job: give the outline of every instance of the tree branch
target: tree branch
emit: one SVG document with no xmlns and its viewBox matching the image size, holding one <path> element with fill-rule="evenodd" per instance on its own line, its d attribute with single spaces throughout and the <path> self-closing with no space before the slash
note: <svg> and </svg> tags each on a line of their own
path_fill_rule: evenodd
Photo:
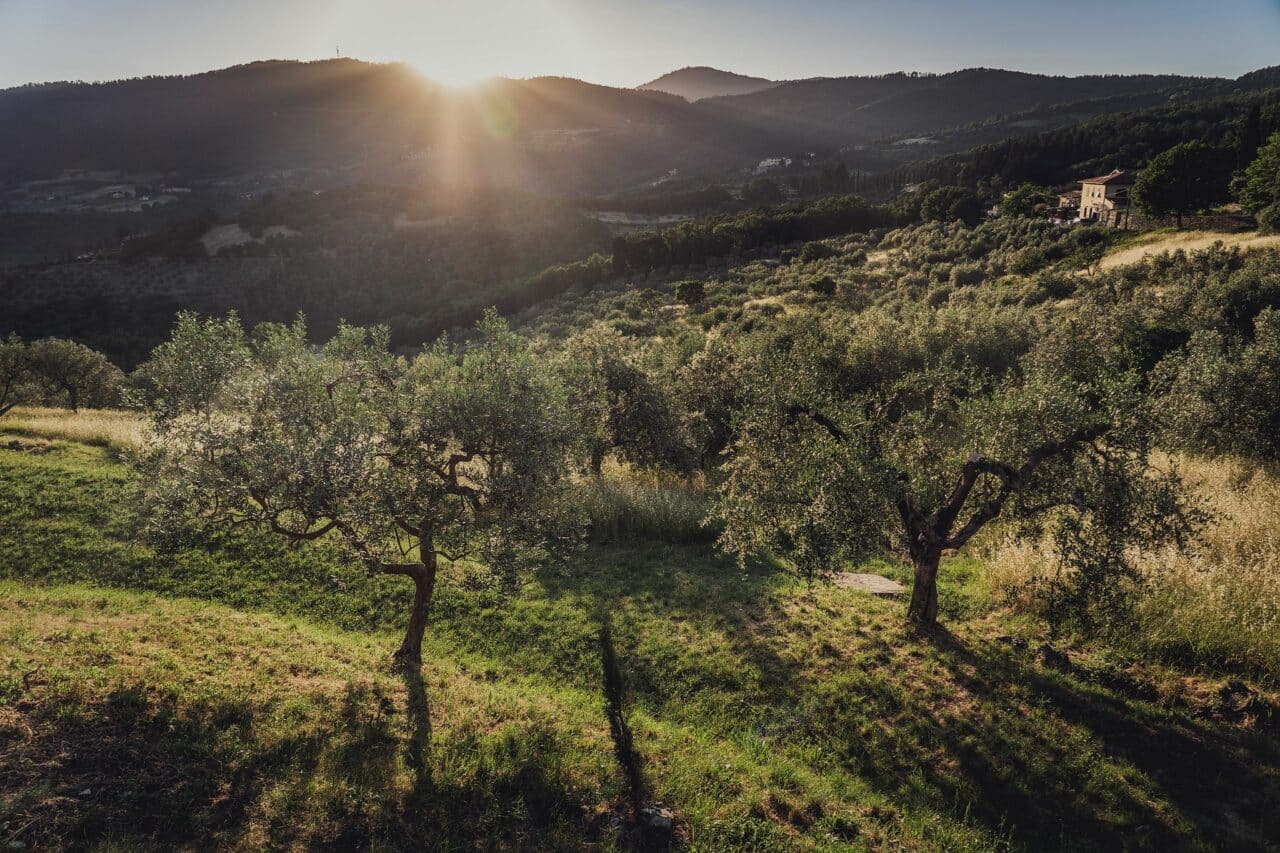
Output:
<svg viewBox="0 0 1280 853">
<path fill-rule="evenodd" d="M 947 536 L 943 546 L 948 549 L 958 549 L 968 542 L 987 523 L 998 517 L 1009 497 L 1022 491 L 1040 465 L 1048 459 L 1071 452 L 1080 445 L 1098 439 L 1110 428 L 1110 424 L 1096 424 L 1074 431 L 1062 439 L 1045 442 L 1030 451 L 1025 462 L 1018 468 L 996 460 L 990 460 L 976 453 L 971 456 L 962 469 L 959 481 L 935 516 L 936 529 L 943 536 Z M 984 474 L 997 477 L 1002 484 L 994 497 L 977 508 L 966 524 L 952 537 L 949 533 L 950 525 L 958 515 L 979 477 Z"/>
<path fill-rule="evenodd" d="M 835 439 L 842 442 L 848 440 L 848 434 L 833 421 L 815 408 L 796 405 L 790 405 L 785 412 L 790 419 L 795 420 L 802 416 L 806 417 L 822 428 Z"/>
</svg>

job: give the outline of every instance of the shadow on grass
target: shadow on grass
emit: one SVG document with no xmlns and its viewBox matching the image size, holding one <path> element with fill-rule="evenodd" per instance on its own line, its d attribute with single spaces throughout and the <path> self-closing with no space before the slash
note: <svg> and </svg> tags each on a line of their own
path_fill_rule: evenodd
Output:
<svg viewBox="0 0 1280 853">
<path fill-rule="evenodd" d="M 943 629 L 923 638 L 940 669 L 906 684 L 888 684 L 872 672 L 850 676 L 844 711 L 842 720 L 824 722 L 842 762 L 895 801 L 935 810 L 946 810 L 1026 849 L 1210 849 L 1271 850 L 1280 836 L 1280 819 L 1273 807 L 1280 790 L 1280 766 L 1274 733 L 1227 728 L 1198 719 L 1184 709 L 1160 708 L 1124 691 L 1092 683 L 1081 672 L 1051 670 L 999 647 L 970 648 Z"/>
<path fill-rule="evenodd" d="M 20 700 L 15 716 L 0 716 L 0 818 L 0 843 L 18 842 L 35 849 L 81 849 L 115 845 L 127 847 L 294 847 L 331 849 L 473 847 L 479 838 L 500 847 L 572 846 L 595 839 L 597 828 L 560 773 L 562 747 L 549 732 L 533 728 L 493 744 L 473 740 L 445 745 L 455 764 L 443 775 L 434 763 L 428 696 L 423 678 L 416 673 L 404 677 L 410 693 L 403 709 L 370 684 L 354 684 L 321 715 L 280 724 L 284 708 L 255 708 L 247 701 L 178 704 L 172 696 L 140 684 L 117 689 L 94 703 L 79 704 L 71 697 Z M 474 765 L 458 773 L 457 757 L 475 754 Z"/>
</svg>

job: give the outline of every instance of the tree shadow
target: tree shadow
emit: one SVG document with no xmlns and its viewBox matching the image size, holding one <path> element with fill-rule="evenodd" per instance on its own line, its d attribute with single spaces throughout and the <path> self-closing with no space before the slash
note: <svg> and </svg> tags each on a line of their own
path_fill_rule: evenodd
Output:
<svg viewBox="0 0 1280 853">
<path fill-rule="evenodd" d="M 404 666 L 400 673 L 406 687 L 406 712 L 410 729 L 405 745 L 405 763 L 415 778 L 410 798 L 413 803 L 420 803 L 431 796 L 433 789 L 433 781 L 430 750 L 432 734 L 430 706 L 426 685 L 420 666 Z"/>
<path fill-rule="evenodd" d="M 440 782 L 425 679 L 415 671 L 404 676 L 408 693 L 403 710 L 373 683 L 353 682 L 320 718 L 300 719 L 295 731 L 265 733 L 262 715 L 289 712 L 255 707 L 251 701 L 182 700 L 142 684 L 124 686 L 91 703 L 70 698 L 38 703 L 23 698 L 16 718 L 0 717 L 0 790 L 4 793 L 0 840 L 25 844 L 30 849 L 94 849 L 103 845 L 149 848 L 297 847 L 335 849 L 407 849 L 473 847 L 479 839 L 498 847 L 541 846 L 547 839 L 562 838 L 568 847 L 598 838 L 603 830 L 565 772 L 567 746 L 546 726 L 519 729 L 493 745 L 470 737 L 447 745 L 445 758 L 456 765 L 463 756 L 475 763 L 470 773 L 451 767 Z"/>
<path fill-rule="evenodd" d="M 852 716 L 831 731 L 845 733 L 836 743 L 845 764 L 894 800 L 953 814 L 1028 849 L 1269 849 L 1280 836 L 1280 818 L 1272 808 L 1280 789 L 1275 733 L 1253 732 L 1211 724 L 1182 709 L 1153 705 L 1137 685 L 1099 684 L 1052 658 L 1048 667 L 992 645 L 969 647 L 944 629 L 920 637 L 930 643 L 941 672 L 936 677 L 878 696 L 863 691 L 863 712 L 880 715 L 874 727 Z"/>
</svg>

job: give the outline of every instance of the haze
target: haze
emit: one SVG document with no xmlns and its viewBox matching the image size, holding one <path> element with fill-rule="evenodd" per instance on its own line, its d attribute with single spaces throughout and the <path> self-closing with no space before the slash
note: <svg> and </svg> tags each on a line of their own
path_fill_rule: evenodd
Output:
<svg viewBox="0 0 1280 853">
<path fill-rule="evenodd" d="M 1231 76 L 1275 62 L 1280 54 L 1280 4 L 1273 0 L 1232 0 L 1213 4 L 1143 0 L 1119 4 L 1095 0 L 1055 5 L 1002 0 L 959 4 L 942 0 L 906 0 L 888 5 L 830 0 L 662 0 L 551 0 L 444 2 L 437 0 L 224 0 L 220 2 L 121 0 L 0 0 L 0 87 L 55 80 L 101 80 L 143 75 L 191 73 L 269 57 L 311 59 L 341 54 L 374 61 L 407 61 L 435 80 L 456 84 L 490 76 L 564 75 L 614 85 L 634 85 L 682 65 L 705 64 L 777 79 L 880 73 L 897 70 L 944 71 L 971 65 L 1063 74 L 1155 72 Z"/>
</svg>

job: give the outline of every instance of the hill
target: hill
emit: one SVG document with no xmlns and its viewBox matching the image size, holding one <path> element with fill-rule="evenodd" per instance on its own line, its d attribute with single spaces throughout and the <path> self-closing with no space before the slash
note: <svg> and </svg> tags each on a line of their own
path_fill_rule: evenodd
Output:
<svg viewBox="0 0 1280 853">
<path fill-rule="evenodd" d="M 612 191 L 678 172 L 720 176 L 784 151 L 793 156 L 875 141 L 924 138 L 971 123 L 988 123 L 982 142 L 1028 131 L 1028 124 L 1000 120 L 1018 112 L 1092 103 L 1057 112 L 1060 122 L 1133 107 L 1133 98 L 1192 100 L 1221 93 L 1222 87 L 1258 88 L 1275 76 L 1264 70 L 1234 81 L 1168 76 L 1056 77 L 977 68 L 940 75 L 906 74 L 792 81 L 742 95 L 707 97 L 697 87 L 709 80 L 754 88 L 766 83 L 711 70 L 687 69 L 636 89 L 618 89 L 566 78 L 498 79 L 466 92 L 439 87 L 406 67 L 340 59 L 315 62 L 261 62 L 185 77 L 154 77 L 93 84 L 69 83 L 34 85 L 0 91 L 0 181 L 17 183 L 57 177 L 67 172 L 196 177 L 254 176 L 240 190 L 259 187 L 264 173 L 296 183 L 372 181 L 395 183 L 447 180 L 461 185 L 513 185 L 559 193 Z M 912 157 L 930 153 L 927 143 L 904 149 Z M 676 82 L 674 95 L 656 91 L 667 78 Z M 40 189 L 18 189 L 23 198 Z"/>
<path fill-rule="evenodd" d="M 715 170 L 754 163 L 763 152 L 796 144 L 796 135 L 697 112 L 681 98 L 654 92 L 610 88 L 563 78 L 493 81 L 467 92 L 441 88 L 402 65 L 377 65 L 344 59 L 315 62 L 262 62 L 186 77 L 156 77 L 95 84 L 71 83 L 36 85 L 0 91 L 0 182 L 56 177 L 67 170 L 221 176 L 277 170 L 341 169 L 349 180 L 356 166 L 373 172 L 365 177 L 402 180 L 404 175 L 463 183 L 555 186 L 560 192 L 577 187 L 613 187 L 664 174 L 672 168 Z"/>
<path fill-rule="evenodd" d="M 743 75 L 703 66 L 699 67 L 688 67 L 668 73 L 636 88 L 643 90 L 657 91 L 680 96 L 691 102 L 711 97 L 750 94 L 780 85 L 775 81 Z"/>
<path fill-rule="evenodd" d="M 899 847 L 918 850 L 1113 849 L 1139 843 L 1159 849 L 1262 849 L 1275 832 L 1275 734 L 1270 727 L 1253 728 L 1218 703 L 1220 679 L 1121 660 L 1101 649 L 1073 649 L 1067 668 L 1033 651 L 1045 638 L 1019 622 L 992 616 L 974 563 L 954 561 L 943 601 L 953 630 L 938 642 L 921 642 L 900 619 L 900 603 L 824 583 L 812 589 L 759 565 L 744 571 L 704 549 L 642 542 L 593 548 L 564 573 L 539 577 L 511 600 L 464 584 L 448 585 L 421 680 L 390 674 L 383 665 L 404 593 L 313 547 L 295 551 L 240 534 L 165 556 L 138 545 L 121 499 L 131 474 L 104 449 L 57 441 L 41 452 L 11 444 L 0 453 L 0 657 L 0 833 L 29 848 L 142 847 L 453 849 L 482 837 L 500 847 L 563 849 L 613 842 L 612 820 L 621 797 L 600 705 L 592 607 L 612 602 L 621 658 L 636 693 L 633 724 L 658 799 L 676 809 L 681 840 L 696 849 L 817 850 Z"/>
<path fill-rule="evenodd" d="M 890 138 L 922 136 L 991 117 L 1028 110 L 1037 106 L 1076 102 L 1188 88 L 1194 90 L 1216 81 L 1171 75 L 1051 76 L 979 67 L 943 74 L 899 73 L 873 77 L 822 78 L 787 82 L 762 92 L 705 101 L 698 106 L 721 117 L 749 117 L 757 121 L 792 126 L 826 142 L 845 144 Z"/>
</svg>

